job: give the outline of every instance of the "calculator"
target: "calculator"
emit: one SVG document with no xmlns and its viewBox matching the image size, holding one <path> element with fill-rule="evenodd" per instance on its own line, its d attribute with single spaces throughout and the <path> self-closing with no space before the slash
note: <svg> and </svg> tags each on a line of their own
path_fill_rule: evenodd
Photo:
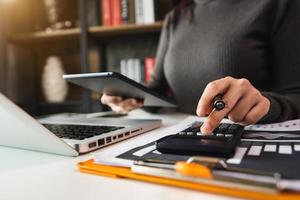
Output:
<svg viewBox="0 0 300 200">
<path fill-rule="evenodd" d="M 238 124 L 222 123 L 210 134 L 201 133 L 200 128 L 204 122 L 195 122 L 188 128 L 174 135 L 170 135 L 162 138 L 156 141 L 156 147 L 158 151 L 162 153 L 183 155 L 204 156 L 210 156 L 226 158 L 232 157 L 234 155 L 236 146 L 237 146 L 244 131 L 244 127 Z"/>
</svg>

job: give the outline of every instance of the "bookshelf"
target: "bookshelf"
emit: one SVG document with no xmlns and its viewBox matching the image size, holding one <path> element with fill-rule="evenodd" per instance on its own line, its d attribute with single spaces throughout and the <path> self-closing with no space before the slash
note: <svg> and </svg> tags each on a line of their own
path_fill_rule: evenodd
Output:
<svg viewBox="0 0 300 200">
<path fill-rule="evenodd" d="M 62 53 L 64 57 L 69 51 L 76 51 L 77 56 L 76 60 L 75 73 L 82 73 L 95 72 L 95 69 L 89 57 L 91 52 L 96 48 L 99 55 L 99 70 L 102 71 L 108 70 L 109 63 L 107 56 L 112 48 L 108 47 L 113 43 L 122 39 L 131 41 L 135 38 L 143 42 L 149 40 L 157 42 L 163 23 L 162 18 L 167 11 L 165 2 L 173 0 L 168 0 L 163 2 L 156 0 L 154 1 L 164 4 L 159 12 L 160 19 L 154 23 L 148 24 L 124 24 L 116 26 L 101 26 L 100 20 L 95 24 L 90 24 L 89 19 L 90 11 L 88 5 L 92 2 L 102 2 L 99 0 L 77 0 L 73 2 L 76 4 L 77 19 L 76 26 L 72 28 L 50 31 L 41 31 L 43 28 L 35 28 L 31 23 L 31 26 L 26 26 L 30 20 L 25 23 L 14 26 L 16 30 L 11 32 L 8 36 L 8 40 L 12 45 L 26 49 L 32 54 L 36 66 L 41 67 L 44 58 L 48 55 L 55 54 L 55 52 Z M 48 114 L 49 109 L 57 112 L 60 110 L 90 112 L 94 108 L 99 108 L 99 100 L 95 106 L 91 93 L 87 91 L 80 92 L 81 96 L 74 99 L 72 97 L 65 102 L 59 103 L 49 103 L 42 101 L 42 94 L 35 94 L 36 103 L 35 114 Z M 31 16 L 31 20 L 37 19 L 41 27 L 45 24 L 45 19 L 43 19 L 42 9 L 36 5 L 38 1 L 41 7 L 39 0 L 30 0 L 31 4 L 34 10 L 28 9 L 27 14 L 38 13 Z M 42 70 L 38 69 L 31 73 L 40 74 Z M 94 15 L 100 16 L 99 9 Z M 71 62 L 67 62 L 67 66 L 73 66 Z M 153 46 L 150 47 L 152 54 L 153 52 Z M 25 6 L 30 7 L 23 2 L 21 3 Z M 34 90 L 41 90 L 37 86 Z M 77 57 L 80 57 L 79 62 L 77 62 Z M 76 91 L 79 95 L 79 91 L 77 87 Z M 56 46 L 57 51 L 53 50 Z M 36 84 L 40 81 L 35 80 Z M 35 75 L 36 79 L 40 78 Z M 140 49 L 135 51 L 140 52 Z"/>
<path fill-rule="evenodd" d="M 27 33 L 21 33 L 13 34 L 9 36 L 9 41 L 15 44 L 20 45 L 37 45 L 43 43 L 51 42 L 55 41 L 59 42 L 67 40 L 80 40 L 80 28 L 70 28 L 72 29 L 59 30 L 50 32 L 42 31 L 33 32 Z M 145 34 L 159 34 L 161 30 L 163 23 L 162 21 L 158 21 L 153 24 L 145 25 L 140 25 L 132 24 L 117 26 L 106 27 L 102 26 L 93 26 L 88 29 L 88 34 L 93 37 L 97 38 L 101 40 L 105 40 L 110 38 L 123 36 Z"/>
</svg>

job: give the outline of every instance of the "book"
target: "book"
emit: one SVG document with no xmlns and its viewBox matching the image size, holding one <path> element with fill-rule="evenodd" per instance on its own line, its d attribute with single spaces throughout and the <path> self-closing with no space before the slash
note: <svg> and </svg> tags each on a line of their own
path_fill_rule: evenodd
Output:
<svg viewBox="0 0 300 200">
<path fill-rule="evenodd" d="M 145 81 L 143 80 L 142 79 L 142 70 L 143 66 L 140 59 L 135 59 L 135 80 L 140 83 L 142 83 Z"/>
<path fill-rule="evenodd" d="M 127 71 L 127 60 L 124 59 L 120 61 L 120 73 L 125 76 L 128 76 Z"/>
<path fill-rule="evenodd" d="M 100 16 L 100 10 L 99 10 L 101 6 L 101 5 L 98 4 L 101 2 L 97 1 L 88 1 L 86 2 L 87 8 L 87 10 L 90 12 L 87 12 L 87 17 L 88 25 L 91 26 L 96 26 L 100 24 L 101 23 L 100 20 L 101 19 Z"/>
<path fill-rule="evenodd" d="M 110 0 L 111 4 L 109 5 L 111 5 L 110 9 L 111 7 L 111 12 L 112 24 L 113 26 L 117 26 L 121 25 L 121 20 L 122 22 L 121 15 L 121 0 Z"/>
<path fill-rule="evenodd" d="M 141 59 L 136 58 L 126 59 L 122 59 L 120 62 L 120 73 L 126 76 L 131 79 L 135 80 L 136 82 L 143 83 L 143 84 L 148 82 L 150 79 L 152 73 L 153 73 L 155 66 L 155 58 L 151 57 L 147 57 L 149 58 Z"/>
<path fill-rule="evenodd" d="M 127 77 L 134 80 L 135 79 L 134 70 L 134 59 L 128 59 L 127 62 L 126 67 Z"/>
<path fill-rule="evenodd" d="M 105 26 L 111 26 L 112 24 L 111 6 L 111 2 L 110 1 L 112 0 L 100 0 L 101 2 L 100 6 L 101 4 L 102 21 L 102 25 Z"/>
<path fill-rule="evenodd" d="M 155 13 L 154 4 L 154 0 L 143 0 L 143 24 L 151 24 L 155 22 Z"/>
<path fill-rule="evenodd" d="M 137 24 L 153 24 L 156 19 L 163 19 L 168 7 L 167 6 L 163 6 L 164 11 L 163 15 L 157 5 L 159 0 L 103 0 L 101 1 L 102 19 L 102 24 L 105 26 L 118 26 L 122 24 L 134 23 Z M 165 5 L 162 0 L 159 4 Z"/>
<path fill-rule="evenodd" d="M 135 23 L 135 0 L 128 0 L 129 15 L 129 18 L 128 19 L 129 23 Z"/>
<path fill-rule="evenodd" d="M 121 0 L 121 18 L 122 24 L 126 24 L 129 23 L 129 0 Z"/>
<path fill-rule="evenodd" d="M 144 22 L 144 13 L 143 0 L 135 0 L 135 23 L 138 24 L 143 24 Z"/>
<path fill-rule="evenodd" d="M 149 58 L 145 58 L 145 82 L 146 82 L 150 81 L 151 77 L 152 74 L 155 68 L 155 58 L 153 57 L 147 57 Z"/>
</svg>

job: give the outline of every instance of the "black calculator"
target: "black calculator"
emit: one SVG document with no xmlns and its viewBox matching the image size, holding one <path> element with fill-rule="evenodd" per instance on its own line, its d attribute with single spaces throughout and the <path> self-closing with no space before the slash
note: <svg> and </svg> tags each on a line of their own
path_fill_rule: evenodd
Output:
<svg viewBox="0 0 300 200">
<path fill-rule="evenodd" d="M 205 134 L 201 133 L 200 128 L 204 122 L 195 122 L 188 128 L 174 135 L 167 136 L 160 139 L 156 142 L 156 147 L 158 151 L 162 153 L 183 155 L 204 156 L 208 156 L 221 157 L 228 158 L 234 156 L 236 146 L 239 142 L 244 130 L 244 127 L 238 124 L 222 123 L 210 134 Z"/>
</svg>

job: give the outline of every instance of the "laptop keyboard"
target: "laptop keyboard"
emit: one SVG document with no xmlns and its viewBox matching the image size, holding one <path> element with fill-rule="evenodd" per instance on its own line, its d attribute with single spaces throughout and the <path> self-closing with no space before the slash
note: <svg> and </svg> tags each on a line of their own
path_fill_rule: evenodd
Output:
<svg viewBox="0 0 300 200">
<path fill-rule="evenodd" d="M 80 125 L 68 125 L 48 124 L 43 124 L 43 126 L 44 126 L 58 137 L 60 138 L 67 139 L 81 140 L 92 137 L 96 136 L 113 131 L 114 131 L 125 128 L 126 127 L 110 126 L 100 126 Z"/>
</svg>

